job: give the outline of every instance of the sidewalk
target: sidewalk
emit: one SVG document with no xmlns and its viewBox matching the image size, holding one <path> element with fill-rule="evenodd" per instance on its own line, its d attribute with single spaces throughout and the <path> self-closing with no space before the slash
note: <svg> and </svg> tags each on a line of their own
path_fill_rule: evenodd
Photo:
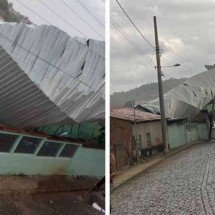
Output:
<svg viewBox="0 0 215 215">
<path fill-rule="evenodd" d="M 118 173 L 117 174 L 114 178 L 113 180 L 114 182 L 114 189 L 121 185 L 127 181 L 135 177 L 139 174 L 145 171 L 149 168 L 153 166 L 167 158 L 179 152 L 195 145 L 201 143 L 205 142 L 205 140 L 200 140 L 202 141 L 196 141 L 188 145 L 185 145 L 172 150 L 169 153 L 165 154 L 161 154 L 161 153 L 154 155 L 141 163 L 133 166 L 129 168 Z"/>
</svg>

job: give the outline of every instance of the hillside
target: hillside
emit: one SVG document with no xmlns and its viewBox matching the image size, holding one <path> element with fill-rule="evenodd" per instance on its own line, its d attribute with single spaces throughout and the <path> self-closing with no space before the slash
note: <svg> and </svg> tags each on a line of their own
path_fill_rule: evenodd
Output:
<svg viewBox="0 0 215 215">
<path fill-rule="evenodd" d="M 126 101 L 129 101 L 134 100 L 137 102 L 141 102 L 148 101 L 154 99 L 158 97 L 158 84 L 156 83 L 149 83 L 151 84 L 146 84 L 134 89 L 127 91 L 113 93 L 110 98 L 111 107 L 122 106 L 124 105 Z M 163 87 L 164 93 L 168 92 L 170 90 L 174 87 L 181 84 L 187 80 L 183 78 L 181 79 L 171 79 L 163 81 Z"/>
</svg>

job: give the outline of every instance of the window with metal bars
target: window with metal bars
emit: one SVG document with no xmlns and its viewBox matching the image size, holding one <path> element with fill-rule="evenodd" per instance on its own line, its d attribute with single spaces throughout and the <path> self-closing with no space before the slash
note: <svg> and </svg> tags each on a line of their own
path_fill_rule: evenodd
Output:
<svg viewBox="0 0 215 215">
<path fill-rule="evenodd" d="M 77 150 L 79 146 L 77 145 L 70 144 L 66 144 L 60 154 L 59 157 L 67 157 L 72 158 Z"/>
<path fill-rule="evenodd" d="M 37 155 L 38 156 L 52 156 L 52 157 L 56 156 L 58 151 L 62 145 L 62 143 L 49 141 L 45 141 L 43 145 L 39 151 Z"/>
<path fill-rule="evenodd" d="M 24 136 L 20 141 L 17 147 L 16 148 L 15 153 L 22 153 L 33 154 L 38 146 L 42 139 L 40 138 L 30 137 Z"/>
<path fill-rule="evenodd" d="M 18 136 L 19 135 L 14 135 L 10 134 L 0 133 L 0 152 L 10 152 L 11 149 Z"/>
</svg>

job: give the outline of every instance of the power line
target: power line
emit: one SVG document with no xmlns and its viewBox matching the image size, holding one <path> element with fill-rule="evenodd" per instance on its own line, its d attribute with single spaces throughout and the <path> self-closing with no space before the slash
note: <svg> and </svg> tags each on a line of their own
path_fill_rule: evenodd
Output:
<svg viewBox="0 0 215 215">
<path fill-rule="evenodd" d="M 146 59 L 148 61 L 148 65 L 145 71 L 145 73 L 142 81 L 143 83 L 143 85 L 146 80 L 147 75 L 150 67 L 152 65 L 154 69 L 154 64 L 151 63 L 151 61 L 149 61 Z M 131 44 L 129 40 L 130 45 L 138 52 L 138 54 L 142 55 L 140 56 L 144 56 L 138 49 L 137 50 L 135 46 L 133 46 L 132 42 Z M 126 39 L 128 38 L 125 38 L 123 34 L 121 33 L 123 32 L 119 32 L 122 34 L 118 34 L 123 38 Z M 115 28 L 113 29 L 117 32 L 115 33 L 119 33 L 116 31 L 120 31 Z"/>
<path fill-rule="evenodd" d="M 165 74 L 162 70 L 162 75 L 163 73 L 164 77 L 171 78 L 176 79 L 174 77 L 170 75 L 165 72 Z M 164 79 L 168 80 L 166 78 Z"/>
<path fill-rule="evenodd" d="M 123 12 L 129 20 L 131 23 L 139 33 L 144 40 L 154 49 L 155 49 L 154 47 L 142 33 L 135 24 L 129 16 L 128 14 L 119 2 L 118 0 L 116 0 L 116 1 L 120 7 Z M 178 70 L 182 70 L 186 72 L 187 74 L 187 72 L 191 73 L 191 77 L 192 76 L 192 72 L 190 71 L 184 70 L 186 69 L 177 68 Z M 183 67 L 183 63 L 179 63 L 182 65 Z M 168 56 L 165 56 L 165 60 L 167 57 Z M 191 68 L 190 65 L 189 68 Z M 177 60 L 176 62 L 178 62 Z"/>
<path fill-rule="evenodd" d="M 69 5 L 63 0 L 59 0 L 67 7 L 77 16 L 87 25 L 99 36 L 103 39 L 105 38 L 99 33 L 85 20 Z"/>
<path fill-rule="evenodd" d="M 119 0 L 116 0 L 116 1 L 122 10 L 123 12 L 129 20 L 131 23 L 139 33 L 144 40 L 154 49 L 156 48 L 148 41 L 148 40 L 142 33 L 135 24 L 129 16 L 122 6 L 118 1 Z"/>
<path fill-rule="evenodd" d="M 192 69 L 193 68 L 189 65 L 181 62 L 172 57 L 169 56 L 171 55 L 164 54 L 167 56 L 163 57 L 167 59 L 174 61 L 172 62 L 180 63 L 181 66 L 185 68 L 187 69 L 184 69 L 184 71 L 185 71 L 189 72 L 191 76 L 193 76 Z M 187 68 L 187 67 L 191 70 L 188 71 Z"/>
<path fill-rule="evenodd" d="M 136 44 L 134 41 L 133 41 L 122 32 L 121 33 L 120 31 L 120 30 L 113 26 L 117 33 L 118 32 L 120 32 L 120 35 L 119 33 L 119 35 L 128 41 L 131 46 L 142 56 L 150 63 L 151 63 L 150 58 L 146 56 L 145 55 L 142 51 Z"/>
<path fill-rule="evenodd" d="M 119 35 L 123 38 L 127 40 L 130 44 L 139 54 L 143 56 L 143 54 L 141 50 L 142 49 L 138 49 L 140 48 L 136 46 L 135 42 L 134 42 L 128 37 L 127 36 L 127 35 L 122 32 L 118 29 L 116 28 L 118 27 L 113 26 L 117 34 L 119 32 L 121 33 Z"/>
<path fill-rule="evenodd" d="M 90 12 L 88 8 L 83 5 L 85 4 L 82 4 L 79 0 L 75 0 L 90 14 L 94 19 L 94 21 L 95 19 L 97 23 L 104 28 L 106 27 L 97 19 L 98 18 L 94 16 L 92 12 L 91 14 L 91 10 Z"/>
<path fill-rule="evenodd" d="M 129 41 L 130 45 L 136 50 L 137 50 L 137 51 L 141 56 L 145 57 L 145 55 L 143 55 L 142 50 L 141 48 L 137 47 L 135 46 L 137 46 L 135 42 L 130 39 L 130 37 L 126 34 L 127 33 L 123 31 L 124 30 L 119 27 L 118 28 L 117 30 L 116 27 L 118 26 L 114 27 L 113 25 L 115 31 L 118 33 L 119 32 L 122 34 L 119 34 L 120 36 Z M 146 59 L 148 62 L 148 66 L 147 66 L 145 71 L 145 75 L 143 79 L 143 83 L 146 79 L 146 78 L 148 71 L 150 67 L 151 64 L 154 68 L 154 63 L 151 58 L 147 57 L 149 58 L 149 61 L 146 57 Z M 112 23 L 117 25 L 117 23 L 114 23 L 114 20 L 111 18 Z M 122 30 L 122 31 L 121 33 L 120 30 Z M 152 60 L 153 64 L 151 62 Z M 124 32 L 124 34 L 122 33 Z"/>
<path fill-rule="evenodd" d="M 146 80 L 146 78 L 148 74 L 149 69 L 151 65 L 150 63 L 149 63 L 147 68 L 145 72 L 145 77 L 143 77 L 143 85 Z"/>
<path fill-rule="evenodd" d="M 154 47 L 147 39 L 138 28 L 129 16 L 128 14 L 119 2 L 118 0 L 116 0 L 116 1 L 120 7 L 123 12 L 127 17 L 131 23 L 139 33 L 146 42 L 154 49 L 155 49 Z M 191 73 L 191 77 L 192 75 L 192 71 L 190 71 L 192 70 L 188 71 L 184 69 L 183 70 L 183 71 Z M 186 65 L 183 63 L 179 63 L 183 66 L 183 64 Z M 167 57 L 168 56 L 164 57 L 167 58 Z M 189 68 L 191 68 L 190 65 Z M 176 62 L 178 62 L 177 60 Z M 178 67 L 177 69 L 179 69 Z"/>
<path fill-rule="evenodd" d="M 173 67 L 179 71 L 183 71 L 187 73 L 186 74 L 191 72 L 192 71 L 188 71 L 180 67 Z M 172 61 L 170 60 L 166 57 L 162 57 L 162 58 L 165 62 L 170 63 L 171 63 L 174 61 L 170 62 Z M 192 76 L 192 75 L 191 74 L 191 76 Z"/>
<path fill-rule="evenodd" d="M 183 57 L 181 57 L 177 54 L 178 55 L 175 54 L 177 58 L 181 60 L 182 61 L 183 61 L 185 60 L 181 58 Z M 176 61 L 178 61 L 172 57 L 171 57 L 167 54 L 166 55 L 170 57 L 168 58 L 171 58 Z M 186 63 L 183 63 L 183 64 L 189 66 L 187 67 L 192 67 Z M 179 61 L 179 63 L 180 63 L 180 62 Z"/>
<path fill-rule="evenodd" d="M 132 47 L 138 51 L 138 53 L 144 57 L 145 57 L 146 60 L 154 66 L 153 64 L 154 64 L 153 60 L 149 57 L 147 55 L 139 46 L 135 43 L 123 29 L 116 23 L 112 17 L 111 16 L 111 20 L 114 25 L 119 29 L 118 31 L 123 35 L 124 39 L 128 40 L 129 42 L 132 46 Z"/>
<path fill-rule="evenodd" d="M 40 0 L 38 0 L 40 3 L 53 13 L 62 20 L 74 29 L 82 35 L 87 38 L 87 36 L 75 27 L 69 22 L 65 19 L 62 17 L 47 5 L 43 2 Z"/>
<path fill-rule="evenodd" d="M 38 14 L 32 10 L 24 4 L 18 0 L 15 0 L 28 10 L 35 14 L 37 16 L 44 21 L 51 25 L 52 25 L 49 21 L 42 17 Z"/>
</svg>

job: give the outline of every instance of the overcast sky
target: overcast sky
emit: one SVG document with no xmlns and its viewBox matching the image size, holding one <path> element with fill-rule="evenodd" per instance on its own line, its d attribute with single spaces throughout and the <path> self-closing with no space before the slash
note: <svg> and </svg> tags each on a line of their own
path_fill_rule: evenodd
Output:
<svg viewBox="0 0 215 215">
<path fill-rule="evenodd" d="M 43 18 L 47 20 L 52 24 L 63 30 L 72 36 L 79 36 L 84 37 L 83 35 L 74 29 L 69 25 L 72 25 L 84 34 L 89 38 L 92 38 L 100 40 L 104 40 L 105 30 L 102 26 L 95 21 L 78 2 L 79 1 L 84 4 L 87 9 L 92 12 L 97 19 L 104 25 L 105 23 L 105 5 L 104 0 L 63 0 L 68 6 L 67 6 L 60 0 L 40 0 L 43 2 L 62 17 L 67 20 L 70 24 L 68 24 L 58 17 L 52 12 L 43 5 L 37 0 L 18 0 Z M 15 10 L 28 17 L 33 23 L 38 25 L 43 24 L 47 24 L 46 22 L 33 13 L 27 9 L 21 4 L 16 0 L 9 0 L 9 2 L 12 2 Z M 71 8 L 74 10 L 86 21 L 95 29 L 96 33 L 76 15 L 72 12 Z M 101 36 L 97 35 L 100 34 Z"/>
<path fill-rule="evenodd" d="M 181 63 L 181 67 L 173 68 L 163 68 L 166 80 L 172 77 L 176 78 L 187 77 L 205 71 L 204 64 L 214 64 L 215 62 L 215 4 L 215 0 L 167 0 L 118 0 L 139 28 L 152 44 L 154 44 L 153 16 L 156 15 L 157 19 L 160 44 L 162 50 L 161 62 L 163 66 L 173 65 L 177 63 Z M 132 47 L 127 40 L 123 39 L 118 31 L 116 31 L 112 23 L 111 32 L 111 92 L 120 91 L 125 91 L 139 86 L 145 83 L 154 82 L 157 78 L 156 71 L 153 67 L 154 63 L 150 63 Z M 120 9 L 115 0 L 111 0 L 111 16 L 113 19 L 145 53 L 155 61 L 155 56 L 152 48 L 142 39 L 123 13 Z"/>
</svg>

